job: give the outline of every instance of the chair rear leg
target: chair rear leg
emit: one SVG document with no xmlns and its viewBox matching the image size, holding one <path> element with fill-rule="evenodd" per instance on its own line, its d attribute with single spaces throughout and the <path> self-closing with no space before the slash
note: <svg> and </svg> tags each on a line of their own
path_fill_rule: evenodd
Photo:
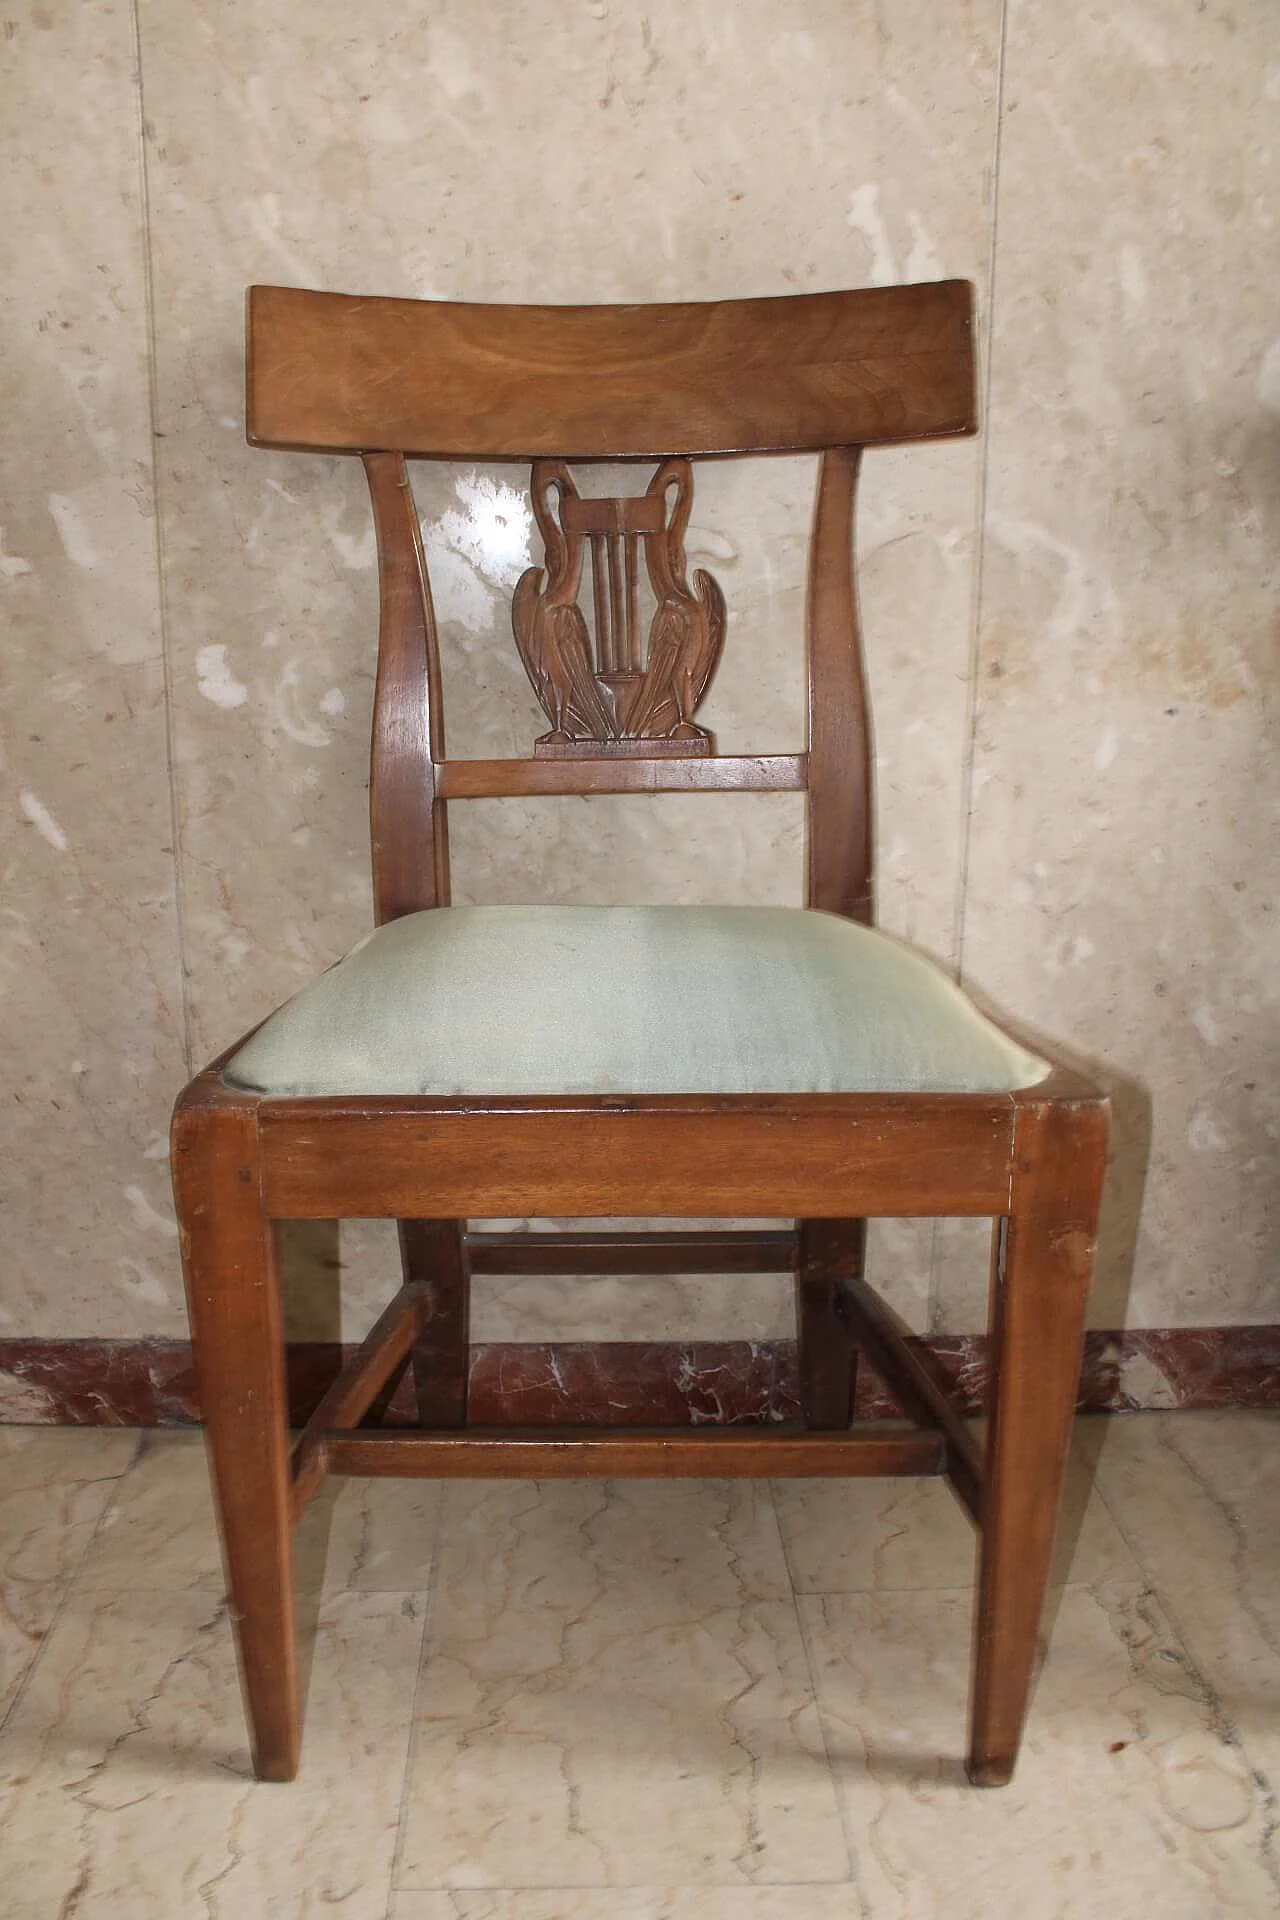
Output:
<svg viewBox="0 0 1280 1920">
<path fill-rule="evenodd" d="M 453 1429 L 466 1427 L 470 1357 L 470 1281 L 462 1220 L 410 1220 L 398 1222 L 404 1280 L 431 1285 L 432 1313 L 413 1349 L 412 1362 L 420 1425 L 425 1428 Z"/>
<path fill-rule="evenodd" d="M 212 1468 L 255 1771 L 260 1780 L 290 1781 L 297 1772 L 301 1726 L 291 1522 L 289 1431 L 281 1306 L 273 1227 L 261 1205 L 256 1117 L 251 1107 L 180 1108 L 174 1124 L 173 1173 L 202 1416 Z"/>
<path fill-rule="evenodd" d="M 968 1775 L 976 1786 L 1004 1786 L 1014 1771 L 1035 1668 L 1041 1616 L 1074 1414 L 1106 1152 L 1107 1112 L 1100 1103 L 1020 1105 L 1016 1121 L 1014 1178 L 1009 1218 L 997 1225 L 992 1271 L 991 1372 L 981 1523 L 979 1589 L 974 1654 Z"/>
<path fill-rule="evenodd" d="M 799 1255 L 795 1283 L 801 1397 L 805 1425 L 820 1429 L 844 1429 L 852 1422 L 857 1355 L 838 1305 L 841 1281 L 863 1274 L 866 1222 L 858 1219 L 812 1219 L 799 1221 Z"/>
</svg>

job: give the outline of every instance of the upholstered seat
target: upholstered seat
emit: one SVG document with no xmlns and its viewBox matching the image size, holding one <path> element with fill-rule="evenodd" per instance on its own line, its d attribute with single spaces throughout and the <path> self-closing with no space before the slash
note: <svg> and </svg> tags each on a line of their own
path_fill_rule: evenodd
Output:
<svg viewBox="0 0 1280 1920">
<path fill-rule="evenodd" d="M 783 908 L 489 906 L 431 909 L 383 925 L 271 1017 L 225 1069 L 230 1084 L 275 1096 L 373 1095 L 880 1092 L 1003 1092 L 1036 1084 L 1048 1067 L 996 1029 L 936 967 L 894 939 L 830 913 Z"/>
</svg>

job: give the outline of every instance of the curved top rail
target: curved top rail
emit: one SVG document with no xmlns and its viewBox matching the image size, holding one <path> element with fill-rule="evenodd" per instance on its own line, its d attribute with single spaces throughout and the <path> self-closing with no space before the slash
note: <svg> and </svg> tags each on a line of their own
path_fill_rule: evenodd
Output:
<svg viewBox="0 0 1280 1920">
<path fill-rule="evenodd" d="M 970 433 L 975 426 L 972 290 L 966 281 L 950 281 L 863 290 L 686 304 L 558 307 L 468 304 L 357 296 L 260 285 L 248 289 L 248 434 L 252 444 L 330 451 L 386 450 L 427 457 L 594 459 L 817 450 Z"/>
</svg>

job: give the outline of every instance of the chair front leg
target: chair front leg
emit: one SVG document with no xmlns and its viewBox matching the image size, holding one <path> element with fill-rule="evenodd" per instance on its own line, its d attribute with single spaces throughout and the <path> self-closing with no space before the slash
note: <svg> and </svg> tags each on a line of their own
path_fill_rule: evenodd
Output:
<svg viewBox="0 0 1280 1920">
<path fill-rule="evenodd" d="M 282 1317 L 274 1231 L 261 1203 L 256 1115 L 250 1107 L 224 1106 L 180 1108 L 174 1124 L 173 1171 L 201 1410 L 211 1462 L 255 1771 L 261 1780 L 287 1781 L 297 1773 L 301 1725 L 290 1507 L 290 1452 Z"/>
<path fill-rule="evenodd" d="M 1009 1217 L 997 1225 L 992 1267 L 991 1346 L 987 1436 L 981 1517 L 979 1582 L 967 1771 L 975 1786 L 1004 1786 L 1014 1771 L 1033 1678 L 1041 1617 L 1074 1414 L 1106 1156 L 1107 1114 L 1101 1102 L 1020 1104 L 1015 1133 L 1015 1165 Z"/>
</svg>

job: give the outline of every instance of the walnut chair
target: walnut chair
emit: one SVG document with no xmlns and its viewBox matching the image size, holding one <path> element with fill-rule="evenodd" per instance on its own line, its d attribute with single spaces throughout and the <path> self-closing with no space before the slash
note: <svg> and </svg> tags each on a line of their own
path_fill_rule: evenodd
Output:
<svg viewBox="0 0 1280 1920">
<path fill-rule="evenodd" d="M 1077 1384 L 1107 1142 L 1108 1108 L 1098 1090 L 1007 1037 L 925 959 L 873 929 L 869 724 L 854 589 L 852 522 L 860 448 L 975 430 L 970 287 L 949 283 L 705 304 L 565 308 L 458 305 L 254 287 L 248 302 L 248 433 L 254 446 L 361 454 L 371 490 L 382 594 L 370 792 L 376 931 L 187 1086 L 174 1114 L 173 1169 L 198 1374 L 258 1776 L 286 1781 L 297 1769 L 301 1723 L 291 1527 L 326 1474 L 702 1476 L 943 1475 L 977 1526 L 980 1546 L 967 1773 L 980 1786 L 1011 1778 L 1027 1704 Z M 795 1426 L 478 1428 L 468 1423 L 468 1271 L 540 1271 L 794 1271 L 803 1416 Z M 447 807 L 482 797 L 708 791 L 803 791 L 807 794 L 807 908 L 450 906 Z M 697 457 L 819 454 L 807 611 L 808 733 L 802 754 L 723 756 L 694 716 L 726 635 L 725 599 L 704 571 L 688 580 L 683 546 Z M 445 752 L 436 630 L 407 458 L 532 462 L 532 499 L 546 554 L 514 591 L 514 640 L 548 724 L 527 759 L 450 759 Z M 994 1221 L 987 1421 L 981 1442 L 953 1406 L 942 1377 L 862 1277 L 863 1223 L 871 1216 L 980 1216 Z M 381 1217 L 398 1221 L 404 1284 L 292 1445 L 274 1225 L 282 1220 Z M 794 1230 L 680 1230 L 540 1236 L 468 1231 L 507 1217 L 794 1220 Z M 855 1422 L 852 1389 L 859 1350 L 897 1399 L 901 1422 Z M 580 495 L 569 461 L 648 463 L 618 498 Z M 412 1369 L 418 1426 L 381 1424 L 392 1387 Z"/>
</svg>

